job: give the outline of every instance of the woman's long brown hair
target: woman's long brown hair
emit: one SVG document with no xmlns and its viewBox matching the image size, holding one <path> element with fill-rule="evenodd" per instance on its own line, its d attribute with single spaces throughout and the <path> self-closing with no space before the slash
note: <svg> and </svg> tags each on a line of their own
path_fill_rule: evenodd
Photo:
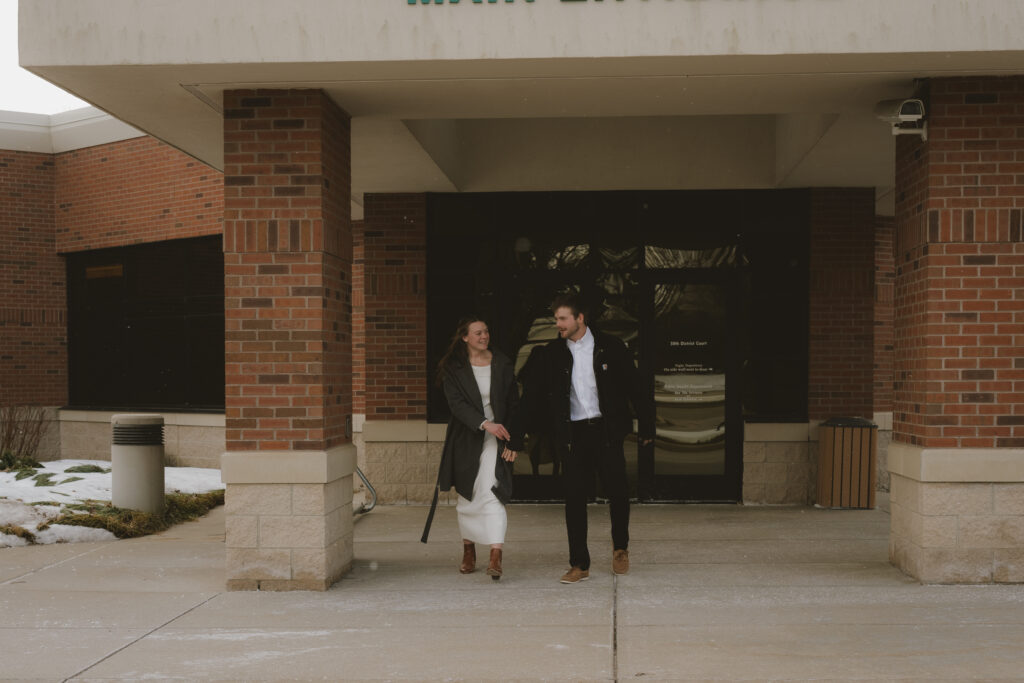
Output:
<svg viewBox="0 0 1024 683">
<path fill-rule="evenodd" d="M 438 386 L 442 385 L 446 374 L 451 370 L 456 361 L 468 362 L 467 346 L 463 339 L 468 333 L 469 326 L 475 322 L 484 322 L 479 316 L 469 316 L 460 320 L 447 350 L 438 363 L 436 382 Z"/>
</svg>

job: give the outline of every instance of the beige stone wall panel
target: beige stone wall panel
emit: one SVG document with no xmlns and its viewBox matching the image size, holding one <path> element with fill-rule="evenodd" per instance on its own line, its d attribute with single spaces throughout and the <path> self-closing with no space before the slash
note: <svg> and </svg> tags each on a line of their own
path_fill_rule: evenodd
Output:
<svg viewBox="0 0 1024 683">
<path fill-rule="evenodd" d="M 226 515 L 290 515 L 292 510 L 292 498 L 290 486 L 270 484 L 235 484 L 227 487 L 225 497 Z"/>
<path fill-rule="evenodd" d="M 996 582 L 1005 583 L 1024 583 L 1024 549 L 1016 548 L 1014 549 L 997 549 L 994 554 L 994 569 L 993 578 Z"/>
<path fill-rule="evenodd" d="M 338 506 L 328 506 L 326 502 L 326 487 L 322 484 L 294 484 L 291 489 L 292 495 L 291 513 L 295 515 L 309 515 L 320 514 L 327 510 L 332 510 Z"/>
<path fill-rule="evenodd" d="M 406 495 L 408 504 L 412 504 L 423 505 L 428 504 L 432 501 L 433 495 L 436 485 L 432 484 L 411 484 L 406 487 L 407 491 Z"/>
<path fill-rule="evenodd" d="M 230 548 L 258 548 L 258 516 L 230 515 L 225 517 L 225 547 Z"/>
<path fill-rule="evenodd" d="M 993 511 L 992 490 L 992 484 L 950 483 L 922 483 L 920 513 L 927 515 L 984 515 L 989 514 Z"/>
<path fill-rule="evenodd" d="M 743 449 L 743 459 L 745 464 L 744 471 L 745 476 L 748 468 L 747 463 L 762 463 L 766 461 L 766 444 L 758 442 L 745 442 Z"/>
<path fill-rule="evenodd" d="M 993 512 L 998 515 L 1017 515 L 1024 516 L 1024 484 L 995 484 L 993 491 Z"/>
<path fill-rule="evenodd" d="M 994 551 L 987 549 L 968 549 L 924 548 L 921 552 L 917 570 L 918 579 L 924 583 L 963 583 L 970 584 L 991 582 L 993 578 L 993 567 Z"/>
<path fill-rule="evenodd" d="M 1024 518 L 989 515 L 983 516 L 960 516 L 958 543 L 959 548 L 1012 549 L 1024 548 Z"/>
<path fill-rule="evenodd" d="M 767 443 L 765 446 L 766 461 L 770 463 L 807 464 L 808 449 L 806 443 Z"/>
<path fill-rule="evenodd" d="M 286 549 L 252 549 L 226 548 L 228 579 L 244 579 L 253 580 L 282 579 L 286 580 L 291 578 L 291 551 Z"/>
<path fill-rule="evenodd" d="M 296 515 L 276 516 L 261 516 L 259 520 L 259 539 L 261 548 L 318 548 L 323 549 L 326 545 L 326 519 L 323 515 L 311 516 L 300 516 Z"/>
</svg>

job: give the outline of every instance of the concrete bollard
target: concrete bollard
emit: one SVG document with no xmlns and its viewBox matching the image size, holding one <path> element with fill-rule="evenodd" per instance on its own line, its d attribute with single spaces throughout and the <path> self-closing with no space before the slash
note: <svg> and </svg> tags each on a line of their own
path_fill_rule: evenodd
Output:
<svg viewBox="0 0 1024 683">
<path fill-rule="evenodd" d="M 115 507 L 131 509 L 162 515 L 164 508 L 164 464 L 163 417 L 159 415 L 122 414 L 112 416 L 112 503 Z"/>
</svg>

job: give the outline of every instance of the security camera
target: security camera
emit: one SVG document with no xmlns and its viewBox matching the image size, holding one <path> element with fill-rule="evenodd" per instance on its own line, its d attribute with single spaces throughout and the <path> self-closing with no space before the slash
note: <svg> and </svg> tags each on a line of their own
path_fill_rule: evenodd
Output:
<svg viewBox="0 0 1024 683">
<path fill-rule="evenodd" d="M 903 100 L 887 100 L 879 102 L 875 108 L 875 116 L 883 121 L 890 123 L 916 122 L 924 118 L 925 113 L 923 101 L 917 99 L 907 99 Z"/>
<path fill-rule="evenodd" d="M 892 135 L 911 134 L 921 135 L 922 140 L 927 140 L 927 122 L 923 122 L 925 111 L 923 101 L 919 99 L 905 99 L 901 100 L 887 100 L 879 102 L 875 107 L 875 116 L 879 119 L 892 125 Z"/>
</svg>

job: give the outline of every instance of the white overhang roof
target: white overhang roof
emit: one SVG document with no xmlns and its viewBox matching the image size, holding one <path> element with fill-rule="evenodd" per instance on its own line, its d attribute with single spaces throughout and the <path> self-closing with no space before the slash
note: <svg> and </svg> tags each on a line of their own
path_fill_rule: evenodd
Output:
<svg viewBox="0 0 1024 683">
<path fill-rule="evenodd" d="M 533 1 L 411 5 L 404 0 L 180 0 L 165 2 L 129 0 L 20 0 L 20 64 L 88 102 L 218 168 L 222 165 L 221 95 L 225 90 L 249 88 L 322 88 L 353 117 L 353 194 L 357 205 L 363 192 L 832 186 L 892 187 L 893 143 L 887 126 L 871 115 L 877 100 L 911 96 L 917 79 L 942 76 L 1024 74 L 1024 4 L 1015 0 L 703 0 Z"/>
</svg>

